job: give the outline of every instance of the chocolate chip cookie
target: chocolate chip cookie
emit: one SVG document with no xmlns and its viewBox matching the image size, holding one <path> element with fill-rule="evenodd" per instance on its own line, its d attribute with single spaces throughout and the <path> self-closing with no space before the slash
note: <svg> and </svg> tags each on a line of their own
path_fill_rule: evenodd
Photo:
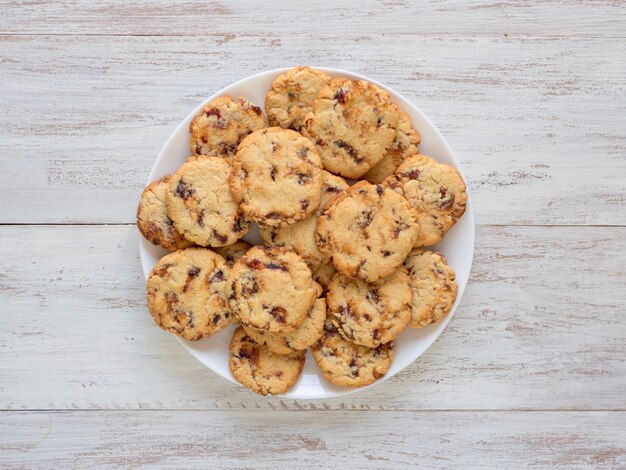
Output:
<svg viewBox="0 0 626 470">
<path fill-rule="evenodd" d="M 230 346 L 231 357 L 229 363 L 230 370 L 236 380 L 244 386 L 261 395 L 285 393 L 290 387 L 296 383 L 303 369 L 305 360 L 305 351 L 299 351 L 286 355 L 277 354 L 270 351 L 266 346 L 258 344 L 240 327 L 235 330 Z"/>
<path fill-rule="evenodd" d="M 308 140 L 295 131 L 273 127 L 252 133 L 242 141 L 233 162 L 233 168 L 229 179 L 232 192 L 245 214 L 261 226 L 277 226 L 294 223 L 310 216 L 316 212 L 320 204 L 322 184 L 322 171 L 320 157 L 314 145 Z"/>
<path fill-rule="evenodd" d="M 168 213 L 173 222 L 176 229 L 184 234 L 185 238 L 199 245 L 216 247 L 230 245 L 246 234 L 250 226 L 231 193 L 228 183 L 228 177 L 230 173 L 230 166 L 226 160 L 221 158 L 200 156 L 188 159 L 176 172 L 170 181 L 167 194 L 167 201 Z"/>
<path fill-rule="evenodd" d="M 322 194 L 320 206 L 316 213 L 310 217 L 290 225 L 283 225 L 279 227 L 265 227 L 260 230 L 264 243 L 270 246 L 285 246 L 294 249 L 307 263 L 310 267 L 315 268 L 321 264 L 330 260 L 328 256 L 320 251 L 317 245 L 315 235 L 316 228 L 319 215 L 323 212 L 323 207 L 330 201 L 346 190 L 349 187 L 343 178 L 333 175 L 326 171 L 322 171 Z"/>
<path fill-rule="evenodd" d="M 456 298 L 458 289 L 455 279 L 455 272 L 447 263 L 446 259 L 441 253 L 417 249 L 413 249 L 403 264 L 407 268 L 410 280 L 409 284 L 412 291 L 412 316 L 409 326 L 416 328 L 421 328 L 433 323 L 437 323 L 449 313 Z"/>
<path fill-rule="evenodd" d="M 408 115 L 400 110 L 400 116 L 394 140 L 390 147 L 385 154 L 381 161 L 368 171 L 363 178 L 373 183 L 382 183 L 384 179 L 394 174 L 398 166 L 406 159 L 411 156 L 418 154 L 418 146 L 420 142 L 420 135 L 414 128 Z"/>
<path fill-rule="evenodd" d="M 229 325 L 232 319 L 232 314 L 224 290 L 229 269 L 222 257 L 210 250 L 196 247 L 177 251 L 164 256 L 151 271 L 147 283 L 147 301 L 149 310 L 158 326 L 187 340 L 197 340 L 211 335 Z"/>
<path fill-rule="evenodd" d="M 405 268 L 401 266 L 392 274 L 376 282 L 371 284 L 361 280 L 355 280 L 341 274 L 335 275 L 329 285 L 327 294 L 328 314 L 342 336 L 351 342 L 368 347 L 373 348 L 395 339 L 406 327 L 411 319 L 412 307 L 412 292 L 409 283 L 409 277 Z"/>
<path fill-rule="evenodd" d="M 276 126 L 301 131 L 306 115 L 312 111 L 312 103 L 317 97 L 321 89 L 330 82 L 330 76 L 323 72 L 306 67 L 297 67 L 287 71 L 276 78 L 266 96 L 265 103 L 265 108 L 270 126 Z"/>
<path fill-rule="evenodd" d="M 288 249 L 277 247 L 270 248 L 256 245 L 234 264 L 227 281 L 226 290 L 232 310 L 243 325 L 273 333 L 294 331 L 301 325 L 318 295 L 318 285 L 313 282 L 310 270 L 299 255 Z"/>
<path fill-rule="evenodd" d="M 404 197 L 389 188 L 361 181 L 330 202 L 323 215 L 319 217 L 316 234 L 318 245 L 322 252 L 332 256 L 333 264 L 338 271 L 350 277 L 363 279 L 368 282 L 374 282 L 391 274 L 400 266 L 413 246 L 417 235 L 416 214 Z"/>
<path fill-rule="evenodd" d="M 171 177 L 169 175 L 149 184 L 144 190 L 141 197 L 137 211 L 137 226 L 139 230 L 146 239 L 153 244 L 171 251 L 188 247 L 193 245 L 190 241 L 186 240 L 182 234 L 176 230 L 168 214 L 166 204 L 166 195 Z"/>
<path fill-rule="evenodd" d="M 326 263 L 322 264 L 315 268 L 311 269 L 313 280 L 322 286 L 324 292 L 326 292 L 328 286 L 336 271 L 332 262 L 332 259 Z"/>
<path fill-rule="evenodd" d="M 235 262 L 243 256 L 252 246 L 252 245 L 242 240 L 235 242 L 234 244 L 215 248 L 214 251 L 219 254 L 225 259 L 228 266 L 232 268 Z"/>
<path fill-rule="evenodd" d="M 326 317 L 326 300 L 322 298 L 315 301 L 307 316 L 300 326 L 294 331 L 287 333 L 271 333 L 244 326 L 245 332 L 257 343 L 266 345 L 269 350 L 277 354 L 290 354 L 297 351 L 301 351 L 305 350 L 319 339 L 322 333 L 324 324 Z"/>
<path fill-rule="evenodd" d="M 340 386 L 361 387 L 372 383 L 387 373 L 393 359 L 394 345 L 393 341 L 381 345 L 376 348 L 369 348 L 349 342 L 340 335 L 331 320 L 327 319 L 324 326 L 324 331 L 319 341 L 311 348 L 313 356 L 327 381 Z"/>
<path fill-rule="evenodd" d="M 195 155 L 204 155 L 213 157 L 232 158 L 235 154 L 239 143 L 248 135 L 254 131 L 267 127 L 261 108 L 240 96 L 235 102 L 228 94 L 215 99 L 206 106 L 201 113 L 193 119 L 190 125 L 190 131 L 191 135 L 190 144 L 191 153 Z"/>
<path fill-rule="evenodd" d="M 343 77 L 333 79 L 320 93 L 313 103 L 313 111 L 306 117 L 303 131 L 318 147 L 324 167 L 328 171 L 349 178 L 360 178 L 382 159 L 394 140 L 399 117 L 399 110 L 392 102 L 387 92 L 366 81 L 354 81 Z"/>
<path fill-rule="evenodd" d="M 465 212 L 467 197 L 466 186 L 462 178 L 456 169 L 450 166 L 438 163 L 430 157 L 423 155 L 417 155 L 407 159 L 397 169 L 395 175 L 385 180 L 385 184 L 404 196 L 417 211 L 419 230 L 414 247 L 429 246 L 435 244 L 442 240 L 447 232 Z"/>
</svg>

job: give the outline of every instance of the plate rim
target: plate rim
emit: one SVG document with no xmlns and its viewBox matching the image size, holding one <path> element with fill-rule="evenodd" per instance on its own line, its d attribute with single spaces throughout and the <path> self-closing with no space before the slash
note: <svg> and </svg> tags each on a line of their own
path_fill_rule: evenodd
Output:
<svg viewBox="0 0 626 470">
<path fill-rule="evenodd" d="M 475 246 L 475 234 L 476 228 L 470 191 L 467 186 L 467 199 L 466 208 L 463 218 L 470 221 L 471 230 L 469 234 L 471 249 L 467 276 L 462 283 L 458 283 L 458 294 L 449 314 L 437 324 L 428 326 L 439 328 L 437 334 L 429 336 L 424 342 L 425 346 L 422 351 L 396 372 L 389 372 L 375 382 L 363 387 L 340 387 L 341 391 L 326 391 L 317 395 L 300 396 L 288 393 L 267 396 L 285 399 L 310 400 L 332 399 L 349 395 L 366 390 L 391 378 L 403 371 L 425 353 L 439 338 L 445 330 L 455 313 L 465 292 L 473 265 Z M 226 89 L 235 88 L 247 82 L 261 79 L 271 75 L 275 77 L 295 67 L 282 67 L 256 73 L 238 80 L 222 88 L 208 97 L 183 118 L 174 129 L 166 140 L 153 163 L 146 182 L 146 186 L 162 175 L 156 175 L 158 163 L 165 157 L 169 148 L 180 132 L 188 132 L 189 123 L 208 103 L 218 97 L 228 93 Z M 390 93 L 400 108 L 408 108 L 426 122 L 429 126 L 452 159 L 455 167 L 468 186 L 456 155 L 448 142 L 440 131 L 428 117 L 414 104 L 398 92 L 386 85 L 359 73 L 336 68 L 311 66 L 307 66 L 313 69 L 323 71 L 333 76 L 345 76 L 352 79 L 365 80 L 381 88 Z M 221 377 L 242 387 L 231 374 L 225 375 L 206 364 L 200 356 L 199 352 L 188 347 L 186 343 L 182 338 L 175 336 L 184 349 L 206 368 Z M 139 248 L 142 271 L 146 280 L 152 268 L 147 269 L 144 260 L 147 255 L 145 247 L 147 243 L 139 233 Z M 311 353 L 307 349 L 307 356 L 310 360 Z"/>
</svg>

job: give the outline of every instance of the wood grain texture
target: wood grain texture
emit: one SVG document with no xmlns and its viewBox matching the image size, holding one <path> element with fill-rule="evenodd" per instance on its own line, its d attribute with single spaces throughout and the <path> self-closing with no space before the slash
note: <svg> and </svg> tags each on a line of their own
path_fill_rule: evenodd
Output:
<svg viewBox="0 0 626 470">
<path fill-rule="evenodd" d="M 70 8 L 64 1 L 3 0 L 0 5 L 3 14 L 0 18 L 0 33 L 144 35 L 207 35 L 220 37 L 227 41 L 242 34 L 251 34 L 274 39 L 282 32 L 314 38 L 323 34 L 339 37 L 354 34 L 365 35 L 390 34 L 471 35 L 528 36 L 624 37 L 626 30 L 626 13 L 620 0 L 550 1 L 535 0 L 493 1 L 469 0 L 394 1 L 353 0 L 331 3 L 320 0 L 297 2 L 297 9 L 292 2 L 259 2 L 251 0 L 197 2 L 157 0 L 142 1 L 106 0 L 95 4 L 87 0 L 73 1 Z"/>
<path fill-rule="evenodd" d="M 409 98 L 435 122 L 455 150 L 471 189 L 478 224 L 577 224 L 623 225 L 626 220 L 625 180 L 626 176 L 626 42 L 609 39 L 449 37 L 418 37 L 396 33 L 392 35 L 344 35 L 339 42 L 334 35 L 319 35 L 313 43 L 307 35 L 256 36 L 242 35 L 225 40 L 217 37 L 144 37 L 0 36 L 2 54 L 3 112 L 0 116 L 0 185 L 3 189 L 0 223 L 133 223 L 136 204 L 153 161 L 176 124 L 202 99 L 233 81 L 259 71 L 299 63 L 335 66 L 360 72 L 384 82 Z"/>
<path fill-rule="evenodd" d="M 157 328 L 145 307 L 145 284 L 138 261 L 137 232 L 134 226 L 67 226 L 0 227 L 0 322 L 3 326 L 3 340 L 0 346 L 0 409 L 162 409 L 409 410 L 432 409 L 601 410 L 626 409 L 626 340 L 624 333 L 626 326 L 626 252 L 624 248 L 626 228 L 536 227 L 480 227 L 477 233 L 475 262 L 469 285 L 455 317 L 434 346 L 406 370 L 383 384 L 353 396 L 323 401 L 298 401 L 260 397 L 213 374 L 189 355 L 171 335 Z"/>
<path fill-rule="evenodd" d="M 215 468 L 293 468 L 295 461 L 298 468 L 443 468 L 447 469 L 488 468 L 556 468 L 579 469 L 624 468 L 626 464 L 626 413 L 622 412 L 424 412 L 412 413 L 359 411 L 324 413 L 273 411 L 217 412 L 110 412 L 6 412 L 0 415 L 0 464 L 14 469 L 55 468 Z"/>
</svg>

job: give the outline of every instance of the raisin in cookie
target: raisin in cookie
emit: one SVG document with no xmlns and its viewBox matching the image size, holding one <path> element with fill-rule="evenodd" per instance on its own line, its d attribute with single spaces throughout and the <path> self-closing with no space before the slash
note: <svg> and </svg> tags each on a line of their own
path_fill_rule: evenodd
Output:
<svg viewBox="0 0 626 470">
<path fill-rule="evenodd" d="M 176 172 L 170 181 L 167 196 L 168 213 L 173 222 L 176 229 L 183 233 L 185 238 L 199 245 L 217 247 L 232 244 L 247 233 L 249 229 L 249 224 L 232 195 L 228 183 L 228 178 L 230 171 L 230 166 L 225 159 L 200 156 L 188 159 Z"/>
<path fill-rule="evenodd" d="M 295 131 L 273 127 L 253 133 L 242 141 L 233 162 L 233 168 L 229 181 L 233 194 L 247 216 L 262 226 L 276 226 L 295 223 L 310 216 L 317 211 L 321 200 L 322 172 L 320 157 L 314 145 Z"/>
<path fill-rule="evenodd" d="M 402 263 L 413 246 L 417 233 L 416 214 L 404 197 L 389 188 L 361 181 L 333 200 L 318 221 L 316 236 L 321 251 L 332 256 L 333 264 L 338 271 L 350 277 L 363 279 L 368 282 L 374 282 L 394 272 Z"/>
<path fill-rule="evenodd" d="M 244 386 L 261 395 L 274 394 L 281 394 L 285 392 L 296 383 L 304 367 L 305 351 L 299 351 L 286 355 L 274 354 L 266 346 L 258 344 L 240 327 L 235 330 L 230 346 L 231 357 L 229 363 L 230 370 L 236 380 Z"/>
<path fill-rule="evenodd" d="M 419 230 L 414 246 L 418 247 L 432 245 L 442 240 L 447 232 L 465 212 L 467 197 L 466 186 L 462 178 L 456 169 L 450 166 L 438 163 L 430 157 L 423 155 L 417 155 L 407 159 L 397 169 L 395 175 L 388 178 L 384 183 L 393 189 L 402 194 L 417 211 Z"/>
<path fill-rule="evenodd" d="M 413 249 L 403 264 L 407 268 L 410 279 L 409 283 L 412 291 L 412 317 L 409 326 L 419 328 L 438 322 L 449 313 L 456 298 L 458 287 L 455 281 L 455 272 L 447 263 L 446 259 L 441 253 L 417 249 Z"/>
<path fill-rule="evenodd" d="M 381 161 L 368 171 L 363 178 L 373 183 L 382 183 L 384 179 L 394 174 L 398 166 L 407 158 L 418 154 L 418 145 L 420 142 L 420 134 L 414 129 L 409 117 L 406 113 L 400 111 L 400 117 L 393 142 Z"/>
<path fill-rule="evenodd" d="M 276 78 L 266 96 L 265 103 L 265 108 L 268 120 L 270 126 L 276 126 L 301 131 L 306 115 L 312 111 L 312 103 L 317 97 L 321 89 L 327 85 L 331 79 L 326 73 L 306 67 L 297 67 L 287 71 Z"/>
<path fill-rule="evenodd" d="M 278 227 L 265 227 L 260 230 L 264 243 L 271 246 L 285 246 L 293 249 L 313 268 L 328 261 L 329 257 L 320 251 L 316 243 L 315 234 L 318 218 L 321 214 L 325 205 L 349 187 L 343 178 L 333 175 L 326 171 L 322 171 L 322 178 L 323 182 L 322 189 L 322 196 L 320 206 L 317 212 L 313 216 L 290 225 L 285 225 Z"/>
<path fill-rule="evenodd" d="M 255 246 L 236 262 L 228 276 L 226 288 L 231 308 L 243 325 L 273 333 L 294 331 L 301 325 L 318 295 L 318 285 L 313 282 L 309 268 L 295 252 L 284 248 L 274 247 Z"/>
<path fill-rule="evenodd" d="M 362 176 L 381 160 L 393 142 L 399 118 L 399 110 L 392 102 L 390 96 L 382 89 L 366 81 L 355 81 L 345 78 L 336 78 L 331 81 L 329 85 L 323 88 L 313 104 L 313 111 L 307 116 L 303 132 L 318 146 L 324 167 L 329 171 L 350 178 L 358 178 Z"/>
<path fill-rule="evenodd" d="M 171 177 L 169 175 L 149 184 L 144 190 L 141 197 L 137 211 L 137 226 L 139 230 L 146 239 L 154 245 L 158 245 L 168 250 L 174 250 L 186 248 L 192 245 L 191 241 L 186 240 L 182 234 L 176 230 L 168 214 L 166 204 L 166 195 Z"/>
<path fill-rule="evenodd" d="M 229 269 L 222 257 L 208 249 L 200 248 L 186 248 L 169 254 L 163 257 L 152 270 L 147 282 L 147 299 L 148 307 L 158 326 L 187 340 L 197 340 L 211 335 L 229 325 L 232 319 L 232 315 L 224 290 Z"/>
<path fill-rule="evenodd" d="M 328 308 L 328 314 L 343 337 L 357 344 L 372 348 L 388 342 L 396 338 L 406 327 L 411 319 L 411 311 L 412 293 L 407 272 L 404 267 L 400 267 L 395 272 L 383 279 L 371 284 L 361 280 L 355 280 L 340 274 L 335 275 L 329 285 L 327 294 Z"/>
<path fill-rule="evenodd" d="M 232 268 L 235 262 L 243 256 L 252 246 L 248 243 L 242 240 L 240 240 L 231 245 L 220 247 L 215 248 L 214 251 L 219 254 L 225 259 L 228 266 Z"/>
<path fill-rule="evenodd" d="M 266 345 L 269 350 L 277 354 L 290 354 L 297 351 L 305 350 L 316 342 L 321 336 L 326 316 L 326 302 L 324 298 L 315 300 L 307 316 L 300 326 L 294 331 L 287 333 L 268 333 L 264 331 L 248 327 L 243 327 L 246 333 L 256 342 L 262 345 Z"/>
<path fill-rule="evenodd" d="M 311 348 L 314 359 L 326 379 L 331 383 L 342 386 L 361 387 L 372 383 L 387 373 L 393 359 L 394 345 L 393 341 L 381 345 L 376 348 L 369 348 L 349 342 L 341 336 L 332 322 L 327 318 L 324 327 L 324 331 L 319 341 Z"/>
<path fill-rule="evenodd" d="M 192 154 L 228 158 L 233 157 L 236 153 L 238 144 L 248 135 L 254 131 L 267 127 L 261 109 L 242 97 L 235 101 L 227 94 L 212 101 L 203 109 L 202 113 L 194 118 L 190 125 L 191 140 L 190 147 Z"/>
</svg>

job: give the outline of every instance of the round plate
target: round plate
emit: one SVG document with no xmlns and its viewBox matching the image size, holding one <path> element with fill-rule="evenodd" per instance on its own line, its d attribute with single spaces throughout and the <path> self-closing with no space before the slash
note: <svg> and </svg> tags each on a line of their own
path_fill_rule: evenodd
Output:
<svg viewBox="0 0 626 470">
<path fill-rule="evenodd" d="M 458 285 L 458 295 L 449 315 L 438 324 L 419 329 L 408 328 L 397 338 L 394 360 L 387 374 L 371 386 L 390 378 L 413 362 L 437 339 L 452 317 L 467 285 L 473 258 L 474 240 L 474 220 L 471 202 L 468 196 L 465 214 L 447 234 L 443 242 L 433 247 L 445 255 L 455 272 Z M 205 105 L 220 95 L 228 94 L 234 97 L 242 96 L 263 108 L 266 93 L 275 77 L 289 69 L 285 68 L 263 72 L 241 80 L 217 92 L 191 112 L 178 126 L 165 144 L 151 170 L 148 183 L 168 174 L 173 174 L 189 155 L 189 125 L 194 116 L 198 114 Z M 386 86 L 359 74 L 336 69 L 318 68 L 333 76 L 344 76 L 354 79 L 367 80 L 386 90 L 402 110 L 407 113 L 421 137 L 420 153 L 428 155 L 438 161 L 455 167 L 460 171 L 458 163 L 451 149 L 439 131 L 423 113 L 406 99 Z M 228 348 L 234 327 L 234 325 L 208 338 L 193 342 L 177 338 L 187 350 L 204 365 L 231 382 L 237 383 L 230 372 L 228 363 L 230 355 Z M 283 396 L 293 399 L 322 399 L 340 396 L 366 388 L 351 388 L 335 386 L 324 380 L 309 350 L 303 372 L 298 382 Z M 140 237 L 140 255 L 144 274 L 147 278 L 151 269 L 166 252 Z M 257 229 L 254 227 L 244 240 L 254 244 L 262 243 Z"/>
</svg>

